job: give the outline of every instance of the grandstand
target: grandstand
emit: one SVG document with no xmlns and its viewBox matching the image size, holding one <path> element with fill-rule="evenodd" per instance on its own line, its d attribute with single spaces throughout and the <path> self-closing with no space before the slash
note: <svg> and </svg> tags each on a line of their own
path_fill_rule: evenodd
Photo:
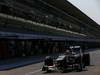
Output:
<svg viewBox="0 0 100 75">
<path fill-rule="evenodd" d="M 0 7 L 1 11 L 0 11 L 2 19 L 0 20 L 2 25 L 0 26 L 7 26 L 7 28 L 12 28 L 12 27 L 16 29 L 18 28 L 19 29 L 23 29 L 25 32 L 25 30 L 31 32 L 29 31 L 34 32 L 35 32 L 40 34 L 42 31 L 42 34 L 60 35 L 65 35 L 69 36 L 64 31 L 68 31 L 70 35 L 70 32 L 76 33 L 74 34 L 78 33 L 79 35 L 83 34 L 89 37 L 94 37 L 95 33 L 93 30 L 94 30 L 94 29 L 90 27 L 90 29 L 87 24 L 87 26 L 82 24 L 82 23 L 76 21 L 76 18 L 74 18 L 66 13 L 63 13 L 63 11 L 58 10 L 53 7 L 52 6 L 45 3 L 43 2 L 45 1 L 37 0 L 28 0 L 30 1 L 26 0 L 1 0 L 0 3 Z M 38 25 L 40 24 L 44 25 L 44 29 L 46 25 L 47 26 L 51 27 L 56 30 L 58 29 L 63 30 L 63 33 L 62 31 L 58 31 L 56 32 L 48 30 L 49 28 L 46 28 L 47 30 L 41 29 L 43 30 L 38 29 L 41 31 L 36 30 L 35 25 L 37 24 L 33 25 L 32 26 L 32 22 L 38 23 Z M 8 17 L 9 16 L 13 18 L 12 19 Z M 5 17 L 2 16 L 2 15 L 7 16 Z M 16 18 L 16 20 L 13 19 L 14 18 Z M 23 20 L 25 21 L 22 21 Z M 25 23 L 26 22 L 28 23 Z"/>
</svg>

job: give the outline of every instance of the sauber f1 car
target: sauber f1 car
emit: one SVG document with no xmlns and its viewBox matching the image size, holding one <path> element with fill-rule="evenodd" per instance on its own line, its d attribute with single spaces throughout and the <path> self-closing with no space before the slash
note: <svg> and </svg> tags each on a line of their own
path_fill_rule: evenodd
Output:
<svg viewBox="0 0 100 75">
<path fill-rule="evenodd" d="M 58 70 L 59 72 L 63 72 L 71 70 L 82 71 L 84 68 L 85 70 L 85 67 L 90 65 L 90 54 L 86 52 L 82 52 L 84 51 L 79 47 L 81 46 L 71 46 L 70 49 L 70 53 L 63 54 L 59 55 L 56 59 L 54 59 L 50 56 L 47 56 L 44 61 L 44 66 L 43 64 L 42 71 L 50 72 L 48 71 Z"/>
</svg>

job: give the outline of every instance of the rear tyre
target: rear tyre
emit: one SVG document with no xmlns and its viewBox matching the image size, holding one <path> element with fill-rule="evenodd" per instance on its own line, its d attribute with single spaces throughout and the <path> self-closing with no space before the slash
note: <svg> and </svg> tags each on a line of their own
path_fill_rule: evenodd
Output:
<svg viewBox="0 0 100 75">
<path fill-rule="evenodd" d="M 83 70 L 85 67 L 84 63 L 80 64 L 77 66 L 77 72 L 79 72 L 83 71 Z"/>
<path fill-rule="evenodd" d="M 89 66 L 90 64 L 90 54 L 88 53 L 86 54 L 84 54 L 84 60 L 85 66 Z"/>
</svg>

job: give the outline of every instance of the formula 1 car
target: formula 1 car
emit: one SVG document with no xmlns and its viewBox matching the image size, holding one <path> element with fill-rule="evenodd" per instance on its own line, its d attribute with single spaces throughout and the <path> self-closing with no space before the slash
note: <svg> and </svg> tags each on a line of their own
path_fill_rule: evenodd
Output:
<svg viewBox="0 0 100 75">
<path fill-rule="evenodd" d="M 55 59 L 54 59 L 51 57 L 50 56 L 46 57 L 45 62 L 44 60 L 44 64 L 42 68 L 42 71 L 44 71 L 48 72 L 54 70 L 59 70 L 57 71 L 64 72 L 70 70 L 82 71 L 85 67 L 90 65 L 90 54 L 86 52 L 83 52 L 80 47 L 81 46 L 72 46 L 70 47 L 71 51 L 70 49 L 71 52 L 68 54 L 64 54 L 60 55 Z"/>
</svg>

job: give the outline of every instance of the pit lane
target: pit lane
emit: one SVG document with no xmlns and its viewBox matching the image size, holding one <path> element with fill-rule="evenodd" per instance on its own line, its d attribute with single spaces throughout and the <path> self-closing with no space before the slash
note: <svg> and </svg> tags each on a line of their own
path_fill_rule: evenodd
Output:
<svg viewBox="0 0 100 75">
<path fill-rule="evenodd" d="M 10 70 L 8 70 L 0 71 L 0 75 L 62 75 L 60 74 L 67 75 L 65 74 L 70 75 L 100 75 L 100 49 L 95 51 L 90 52 L 91 60 L 91 65 L 90 66 L 86 68 L 87 69 L 81 72 L 77 72 L 73 71 L 74 72 L 61 73 L 56 71 L 49 73 L 43 72 L 42 73 L 41 68 L 43 64 L 43 62 L 39 63 L 26 66 L 23 67 Z"/>
</svg>

